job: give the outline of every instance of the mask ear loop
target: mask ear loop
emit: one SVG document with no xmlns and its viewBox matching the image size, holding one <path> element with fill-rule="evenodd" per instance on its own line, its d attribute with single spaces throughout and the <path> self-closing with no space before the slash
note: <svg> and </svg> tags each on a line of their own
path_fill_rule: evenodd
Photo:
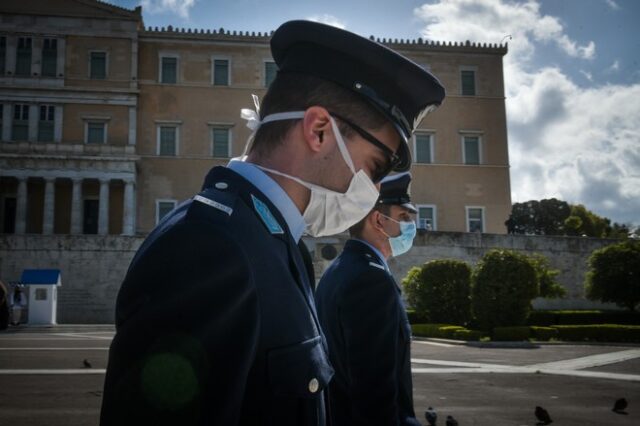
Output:
<svg viewBox="0 0 640 426">
<path fill-rule="evenodd" d="M 354 176 L 356 173 L 354 165 L 348 150 L 347 149 L 343 137 L 336 124 L 334 118 L 330 116 L 330 120 L 335 137 L 340 151 L 345 162 Z"/>
<path fill-rule="evenodd" d="M 251 149 L 254 141 L 255 135 L 262 124 L 277 121 L 293 119 L 300 119 L 304 118 L 304 111 L 298 111 L 275 113 L 267 116 L 260 120 L 260 105 L 258 96 L 251 94 L 256 110 L 247 109 L 245 108 L 241 109 L 241 118 L 247 121 L 246 125 L 252 132 L 247 140 L 241 158 L 243 162 Z"/>
</svg>

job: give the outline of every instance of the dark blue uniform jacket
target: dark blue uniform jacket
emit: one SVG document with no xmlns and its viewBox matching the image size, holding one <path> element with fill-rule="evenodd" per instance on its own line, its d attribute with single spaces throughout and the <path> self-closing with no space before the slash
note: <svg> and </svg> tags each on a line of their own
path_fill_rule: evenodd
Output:
<svg viewBox="0 0 640 426">
<path fill-rule="evenodd" d="M 278 210 L 258 189 L 234 172 L 224 167 L 216 167 L 208 174 L 202 192 L 167 215 L 148 237 L 134 257 L 118 295 L 116 307 L 116 334 L 110 349 L 101 416 L 102 426 L 141 425 L 325 425 L 324 390 L 333 375 L 318 322 L 308 275 L 301 253 Z M 263 206 L 262 215 L 258 213 L 257 205 Z"/>
<path fill-rule="evenodd" d="M 340 256 L 335 260 L 322 277 L 316 291 L 316 301 L 319 316 L 329 347 L 331 363 L 335 369 L 335 375 L 330 385 L 330 397 L 332 418 L 334 426 L 381 425 L 420 425 L 415 418 L 413 407 L 410 350 L 411 331 L 401 297 L 401 293 L 392 276 L 385 268 L 374 251 L 364 243 L 356 240 L 348 240 Z"/>
</svg>

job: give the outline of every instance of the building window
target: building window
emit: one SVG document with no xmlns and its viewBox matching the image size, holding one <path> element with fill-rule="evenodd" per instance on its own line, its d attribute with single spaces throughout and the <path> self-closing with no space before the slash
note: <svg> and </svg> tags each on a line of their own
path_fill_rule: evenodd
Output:
<svg viewBox="0 0 640 426">
<path fill-rule="evenodd" d="M 105 144 L 107 139 L 107 123 L 102 121 L 87 121 L 85 125 L 86 126 L 85 131 L 86 136 L 85 139 L 87 144 Z"/>
<path fill-rule="evenodd" d="M 90 53 L 90 79 L 105 79 L 107 75 L 107 53 L 102 51 L 94 51 Z"/>
<path fill-rule="evenodd" d="M 85 199 L 83 207 L 83 234 L 97 234 L 98 232 L 99 203 L 99 200 L 95 199 Z"/>
<path fill-rule="evenodd" d="M 418 222 L 417 225 L 419 229 L 423 229 L 431 231 L 437 229 L 436 222 L 436 206 L 432 205 L 418 205 L 418 219 L 417 217 Z"/>
<path fill-rule="evenodd" d="M 463 146 L 463 163 L 469 165 L 477 165 L 481 164 L 481 141 L 479 136 L 463 136 L 462 140 Z"/>
<path fill-rule="evenodd" d="M 32 51 L 32 38 L 20 37 L 18 39 L 18 44 L 16 52 L 16 63 L 15 74 L 21 76 L 30 76 L 31 71 Z"/>
<path fill-rule="evenodd" d="M 38 126 L 38 133 L 37 140 L 40 142 L 50 142 L 54 140 L 54 127 L 55 107 L 51 105 L 41 105 Z"/>
<path fill-rule="evenodd" d="M 29 122 L 29 105 L 23 104 L 15 104 L 14 107 L 14 113 L 12 127 L 12 141 L 24 141 L 28 140 Z"/>
<path fill-rule="evenodd" d="M 230 68 L 228 59 L 214 59 L 213 64 L 213 82 L 214 86 L 229 86 L 230 82 L 229 74 Z"/>
<path fill-rule="evenodd" d="M 464 96 L 476 96 L 476 91 L 475 70 L 466 70 L 462 69 L 461 72 L 461 94 Z"/>
<path fill-rule="evenodd" d="M 161 156 L 176 156 L 178 149 L 178 126 L 159 126 L 158 129 L 157 154 Z"/>
<path fill-rule="evenodd" d="M 34 297 L 36 301 L 46 301 L 47 299 L 47 292 L 48 294 L 47 288 L 36 288 Z"/>
<path fill-rule="evenodd" d="M 178 57 L 161 57 L 160 82 L 166 84 L 177 84 L 177 73 Z"/>
<path fill-rule="evenodd" d="M 57 68 L 57 39 L 44 39 L 42 51 L 42 68 L 41 72 L 43 76 L 55 77 Z"/>
<path fill-rule="evenodd" d="M 5 74 L 6 62 L 5 55 L 6 57 L 6 37 L 0 37 L 0 75 L 4 75 Z"/>
<path fill-rule="evenodd" d="M 176 206 L 176 200 L 156 200 L 156 224 L 160 222 L 164 216 L 171 212 Z"/>
<path fill-rule="evenodd" d="M 226 128 L 212 128 L 212 145 L 213 143 L 212 153 L 213 157 L 226 158 L 230 157 L 230 129 Z"/>
<path fill-rule="evenodd" d="M 271 61 L 265 61 L 265 87 L 269 87 L 275 78 L 278 70 L 276 63 Z"/>
<path fill-rule="evenodd" d="M 3 216 L 3 232 L 9 234 L 15 233 L 15 226 L 16 212 L 17 202 L 15 197 L 4 197 Z"/>
<path fill-rule="evenodd" d="M 466 207 L 467 232 L 473 232 L 484 233 L 484 207 Z"/>
<path fill-rule="evenodd" d="M 416 133 L 414 137 L 414 141 L 415 163 L 421 163 L 428 164 L 433 163 L 433 135 L 425 133 Z"/>
</svg>

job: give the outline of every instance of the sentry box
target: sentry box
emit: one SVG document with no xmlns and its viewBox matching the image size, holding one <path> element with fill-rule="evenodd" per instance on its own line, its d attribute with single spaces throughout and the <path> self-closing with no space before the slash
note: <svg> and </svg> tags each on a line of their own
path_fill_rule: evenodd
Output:
<svg viewBox="0 0 640 426">
<path fill-rule="evenodd" d="M 28 324 L 57 324 L 57 293 L 58 289 L 61 285 L 61 274 L 59 269 L 28 269 L 23 271 L 21 282 L 24 286 L 29 286 L 28 309 Z"/>
</svg>

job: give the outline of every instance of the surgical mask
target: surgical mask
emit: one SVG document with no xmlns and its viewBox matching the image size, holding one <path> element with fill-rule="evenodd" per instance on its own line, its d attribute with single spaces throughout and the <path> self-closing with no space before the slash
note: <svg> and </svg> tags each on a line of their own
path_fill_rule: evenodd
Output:
<svg viewBox="0 0 640 426">
<path fill-rule="evenodd" d="M 353 175 L 346 193 L 337 192 L 305 181 L 297 177 L 257 165 L 261 169 L 290 179 L 302 185 L 311 191 L 310 201 L 303 214 L 303 218 L 307 226 L 306 232 L 313 237 L 327 236 L 341 233 L 357 223 L 366 216 L 375 204 L 379 195 L 378 190 L 369 177 L 362 169 L 356 172 L 354 165 L 343 138 L 333 118 L 330 117 L 331 124 L 340 153 Z M 248 126 L 255 132 L 260 124 L 273 121 L 292 119 L 300 119 L 304 117 L 304 111 L 279 113 L 270 115 L 255 123 L 257 114 L 249 114 L 247 110 L 243 110 L 243 117 L 249 120 Z M 254 136 L 250 136 L 248 146 L 252 143 Z M 250 149 L 246 147 L 245 154 Z"/>
<path fill-rule="evenodd" d="M 414 221 L 398 221 L 388 216 L 380 214 L 383 216 L 399 224 L 401 234 L 395 237 L 391 237 L 383 231 L 384 235 L 388 236 L 393 258 L 405 253 L 411 249 L 416 233 L 416 225 Z"/>
</svg>

